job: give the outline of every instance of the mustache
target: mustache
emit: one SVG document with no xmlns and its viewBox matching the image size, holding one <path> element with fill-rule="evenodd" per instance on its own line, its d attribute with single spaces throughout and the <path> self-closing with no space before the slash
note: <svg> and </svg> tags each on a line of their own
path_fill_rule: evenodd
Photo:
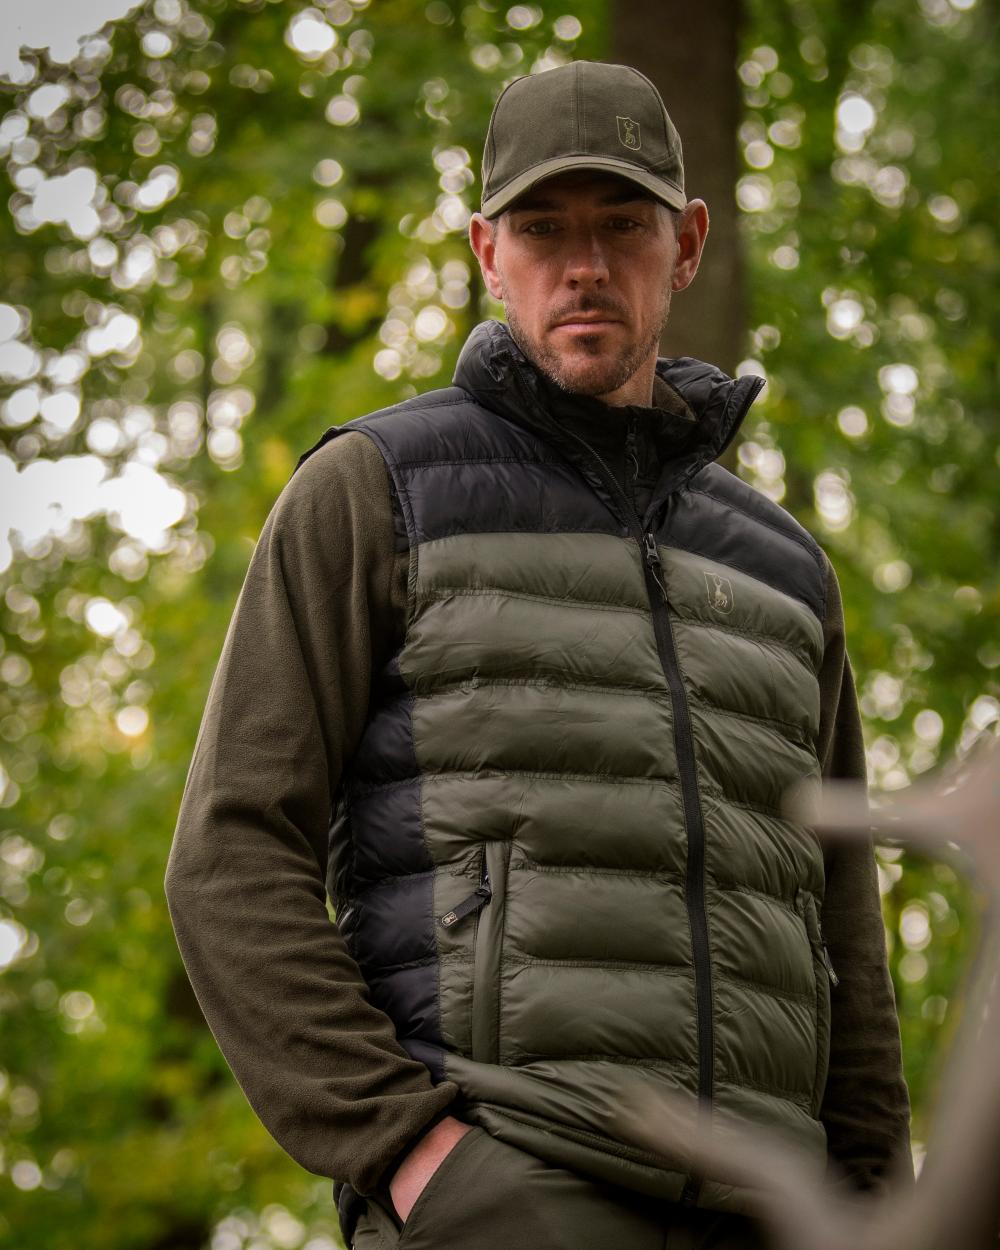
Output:
<svg viewBox="0 0 1000 1250">
<path fill-rule="evenodd" d="M 619 320 L 626 320 L 628 310 L 616 301 L 601 297 L 597 298 L 589 297 L 585 301 L 566 306 L 553 312 L 550 318 L 550 329 L 559 324 L 573 319 L 576 315 L 602 313 Z"/>
</svg>

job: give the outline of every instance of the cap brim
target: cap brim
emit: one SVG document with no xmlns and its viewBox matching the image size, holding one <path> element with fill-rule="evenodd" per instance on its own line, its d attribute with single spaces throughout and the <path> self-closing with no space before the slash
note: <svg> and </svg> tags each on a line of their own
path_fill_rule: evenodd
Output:
<svg viewBox="0 0 1000 1250">
<path fill-rule="evenodd" d="M 547 178 L 569 170 L 588 169 L 618 175 L 640 186 L 669 207 L 679 210 L 686 206 L 687 200 L 683 191 L 669 180 L 658 176 L 625 160 L 581 154 L 550 159 L 524 171 L 483 202 L 480 210 L 486 218 L 495 217 L 506 209 L 522 194 Z"/>
</svg>

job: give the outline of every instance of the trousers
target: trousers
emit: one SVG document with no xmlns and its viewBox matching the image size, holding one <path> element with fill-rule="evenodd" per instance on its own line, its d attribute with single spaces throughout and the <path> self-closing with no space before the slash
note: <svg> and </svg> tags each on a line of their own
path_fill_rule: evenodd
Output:
<svg viewBox="0 0 1000 1250">
<path fill-rule="evenodd" d="M 594 1180 L 547 1163 L 496 1138 L 477 1125 L 461 1138 L 434 1172 L 404 1223 L 399 1219 L 386 1189 L 366 1198 L 351 1241 L 353 1250 L 766 1250 L 768 1243 L 761 1225 L 747 1216 L 686 1208 Z"/>
</svg>

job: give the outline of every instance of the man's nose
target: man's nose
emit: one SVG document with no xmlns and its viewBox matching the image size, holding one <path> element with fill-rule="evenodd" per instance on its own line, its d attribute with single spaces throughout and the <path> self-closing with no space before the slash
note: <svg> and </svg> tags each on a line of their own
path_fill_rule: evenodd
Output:
<svg viewBox="0 0 1000 1250">
<path fill-rule="evenodd" d="M 572 241 L 566 263 L 565 276 L 568 283 L 573 286 L 599 285 L 608 281 L 609 275 L 608 263 L 599 239 L 595 235 L 589 234 Z"/>
</svg>

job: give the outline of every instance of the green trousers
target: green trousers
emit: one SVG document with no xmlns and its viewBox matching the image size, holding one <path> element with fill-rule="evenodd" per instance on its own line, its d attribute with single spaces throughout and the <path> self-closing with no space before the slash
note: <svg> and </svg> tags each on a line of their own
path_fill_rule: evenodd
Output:
<svg viewBox="0 0 1000 1250">
<path fill-rule="evenodd" d="M 386 1191 L 369 1197 L 357 1223 L 352 1243 L 354 1250 L 702 1250 L 765 1250 L 767 1242 L 758 1224 L 745 1217 L 709 1211 L 687 1209 L 589 1179 L 565 1169 L 555 1167 L 497 1139 L 478 1126 L 461 1138 L 433 1175 L 404 1223 L 399 1220 Z"/>
</svg>

